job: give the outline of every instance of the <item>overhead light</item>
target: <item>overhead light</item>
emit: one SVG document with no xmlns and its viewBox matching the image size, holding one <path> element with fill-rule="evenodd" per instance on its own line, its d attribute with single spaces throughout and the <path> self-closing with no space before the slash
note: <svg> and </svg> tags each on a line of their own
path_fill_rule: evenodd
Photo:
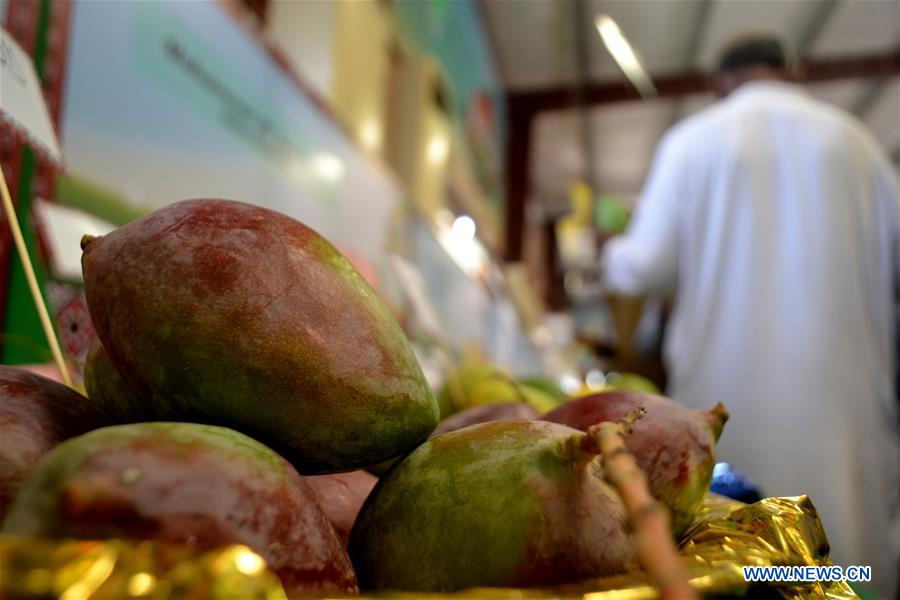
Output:
<svg viewBox="0 0 900 600">
<path fill-rule="evenodd" d="M 622 71 L 642 96 L 655 96 L 657 92 L 656 88 L 644 69 L 633 49 L 614 20 L 606 14 L 596 16 L 594 23 L 604 44 Z"/>
<path fill-rule="evenodd" d="M 455 237 L 469 240 L 474 239 L 476 231 L 476 225 L 474 220 L 468 215 L 461 215 L 454 220 L 451 231 Z"/>
<path fill-rule="evenodd" d="M 561 389 L 568 395 L 573 395 L 582 388 L 582 380 L 576 375 L 572 373 L 565 373 L 559 377 L 557 382 Z"/>
<path fill-rule="evenodd" d="M 426 152 L 428 160 L 433 164 L 440 164 L 446 159 L 449 153 L 449 142 L 443 135 L 437 134 L 430 139 Z"/>
<path fill-rule="evenodd" d="M 585 382 L 587 386 L 592 389 L 598 389 L 603 387 L 606 382 L 606 376 L 598 369 L 590 369 L 585 376 Z"/>
<path fill-rule="evenodd" d="M 475 237 L 476 225 L 473 219 L 467 215 L 463 215 L 453 218 L 450 212 L 443 210 L 436 215 L 440 229 L 438 239 L 451 257 L 466 274 L 473 277 L 478 277 L 484 274 L 489 262 L 487 251 Z"/>
<path fill-rule="evenodd" d="M 336 181 L 342 178 L 345 169 L 343 161 L 339 157 L 329 153 L 321 153 L 313 156 L 311 164 L 314 172 L 323 179 L 330 181 Z"/>
<path fill-rule="evenodd" d="M 360 130 L 360 140 L 365 148 L 370 151 L 376 150 L 380 147 L 381 141 L 381 130 L 378 122 L 373 119 L 365 122 Z"/>
</svg>

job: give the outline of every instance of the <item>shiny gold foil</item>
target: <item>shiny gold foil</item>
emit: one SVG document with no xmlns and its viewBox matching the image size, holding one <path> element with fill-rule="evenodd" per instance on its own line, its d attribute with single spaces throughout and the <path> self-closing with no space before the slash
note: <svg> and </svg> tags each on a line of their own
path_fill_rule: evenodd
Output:
<svg viewBox="0 0 900 600">
<path fill-rule="evenodd" d="M 0 539 L 0 598 L 7 600 L 57 599 L 62 600 L 133 599 L 161 600 L 176 599 L 194 600 L 209 599 L 283 600 L 286 596 L 278 579 L 267 567 L 264 560 L 248 548 L 238 545 L 212 551 L 200 551 L 187 547 L 145 542 L 51 540 L 2 535 Z"/>
<path fill-rule="evenodd" d="M 815 508 L 807 496 L 770 498 L 748 505 L 710 494 L 694 524 L 686 533 L 680 545 L 681 554 L 696 568 L 707 569 L 710 579 L 733 582 L 731 593 L 738 593 L 749 586 L 743 580 L 740 566 L 829 565 L 828 557 L 829 545 L 820 519 Z M 785 598 L 793 600 L 827 599 L 832 600 L 849 599 L 858 597 L 847 583 L 832 583 L 786 584 L 772 583 L 768 585 Z"/>
<path fill-rule="evenodd" d="M 284 598 L 284 592 L 261 558 L 242 546 L 199 554 L 189 549 L 168 547 L 150 543 L 49 541 L 0 536 L 0 598 L 35 600 L 39 598 L 94 600 L 102 598 L 158 598 L 269 599 Z M 680 542 L 681 553 L 689 568 L 692 585 L 703 595 L 744 595 L 749 589 L 740 566 L 827 565 L 828 542 L 816 510 L 807 497 L 771 498 L 749 505 L 710 494 L 692 526 Z M 478 588 L 454 594 L 382 593 L 368 597 L 409 599 L 444 598 L 498 600 L 528 599 L 649 600 L 659 597 L 656 589 L 642 572 L 547 589 Z M 843 600 L 858 597 L 846 583 L 772 584 L 762 584 L 787 600 Z"/>
<path fill-rule="evenodd" d="M 707 498 L 694 523 L 679 543 L 680 551 L 688 565 L 692 586 L 703 596 L 744 596 L 749 590 L 749 584 L 744 581 L 741 566 L 827 565 L 828 542 L 815 508 L 806 496 L 787 498 L 771 498 L 749 505 L 711 494 Z M 515 599 L 650 600 L 658 598 L 658 591 L 643 573 L 636 573 L 547 589 L 503 589 L 493 588 L 475 589 L 451 595 L 385 594 L 377 597 L 397 597 L 415 599 L 450 597 L 458 599 L 509 600 Z M 789 600 L 844 600 L 858 597 L 846 583 L 811 584 L 764 584 L 778 595 Z"/>
</svg>

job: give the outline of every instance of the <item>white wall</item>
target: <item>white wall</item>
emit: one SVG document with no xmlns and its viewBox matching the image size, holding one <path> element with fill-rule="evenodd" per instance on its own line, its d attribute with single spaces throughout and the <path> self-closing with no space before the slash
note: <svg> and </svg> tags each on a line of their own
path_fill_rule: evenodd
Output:
<svg viewBox="0 0 900 600">
<path fill-rule="evenodd" d="M 269 36 L 279 47 L 296 71 L 321 97 L 330 98 L 333 81 L 333 69 L 335 26 L 337 3 L 330 0 L 276 0 L 270 4 L 267 27 Z"/>
</svg>

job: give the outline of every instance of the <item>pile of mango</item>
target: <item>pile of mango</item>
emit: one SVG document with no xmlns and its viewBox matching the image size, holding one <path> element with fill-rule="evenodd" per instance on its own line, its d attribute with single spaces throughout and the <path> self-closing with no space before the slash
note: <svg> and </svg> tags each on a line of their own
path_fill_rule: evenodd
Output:
<svg viewBox="0 0 900 600">
<path fill-rule="evenodd" d="M 674 536 L 680 535 L 698 509 L 711 480 L 715 444 L 728 414 L 719 406 L 704 414 L 642 392 L 608 391 L 571 400 L 545 382 L 516 380 L 491 365 L 470 365 L 451 375 L 435 399 L 402 331 L 373 290 L 336 249 L 309 227 L 274 211 L 234 201 L 194 200 L 170 205 L 100 238 L 84 238 L 82 264 L 88 305 L 99 340 L 90 353 L 85 373 L 86 397 L 55 382 L 13 367 L 0 367 L 0 515 L 3 533 L 86 539 L 116 538 L 160 541 L 213 548 L 238 542 L 264 557 L 291 597 L 373 590 L 450 591 L 476 586 L 547 586 L 624 573 L 638 568 L 622 501 L 605 480 L 602 463 L 584 430 L 597 422 L 618 420 L 639 405 L 647 410 L 625 442 L 647 475 L 651 493 L 671 511 Z"/>
</svg>

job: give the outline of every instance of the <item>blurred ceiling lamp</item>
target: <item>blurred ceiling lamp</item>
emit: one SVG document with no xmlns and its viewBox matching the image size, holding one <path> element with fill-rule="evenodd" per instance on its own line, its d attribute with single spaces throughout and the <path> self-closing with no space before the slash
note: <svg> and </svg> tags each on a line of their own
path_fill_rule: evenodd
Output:
<svg viewBox="0 0 900 600">
<path fill-rule="evenodd" d="M 622 71 L 635 87 L 642 97 L 655 96 L 657 91 L 652 81 L 645 71 L 633 49 L 614 20 L 606 14 L 600 14 L 595 19 L 594 23 L 604 44 Z"/>
<path fill-rule="evenodd" d="M 565 373 L 558 378 L 557 382 L 561 389 L 567 394 L 571 395 L 578 391 L 582 386 L 582 381 L 580 377 L 573 373 Z"/>
<path fill-rule="evenodd" d="M 598 369 L 590 369 L 585 376 L 585 383 L 588 388 L 595 389 L 600 389 L 606 384 L 606 377 L 603 372 Z"/>
<path fill-rule="evenodd" d="M 446 159 L 449 153 L 449 143 L 446 137 L 440 134 L 435 134 L 430 140 L 427 147 L 426 154 L 429 162 L 436 165 L 443 163 Z"/>
<path fill-rule="evenodd" d="M 460 215 L 453 221 L 452 230 L 454 236 L 464 239 L 474 239 L 476 231 L 476 225 L 474 220 L 468 215 Z"/>
<path fill-rule="evenodd" d="M 373 119 L 365 122 L 360 130 L 360 140 L 365 149 L 371 151 L 378 150 L 381 144 L 381 129 L 377 121 Z"/>
<path fill-rule="evenodd" d="M 329 153 L 321 153 L 313 156 L 311 164 L 314 172 L 323 179 L 330 181 L 335 181 L 340 180 L 343 176 L 345 169 L 344 163 L 339 157 Z"/>
<path fill-rule="evenodd" d="M 473 219 L 467 215 L 460 215 L 452 220 L 452 224 L 449 228 L 444 224 L 439 222 L 440 227 L 439 240 L 448 253 L 466 274 L 473 277 L 479 277 L 485 274 L 488 264 L 488 255 L 486 250 L 475 237 L 476 225 Z"/>
</svg>

